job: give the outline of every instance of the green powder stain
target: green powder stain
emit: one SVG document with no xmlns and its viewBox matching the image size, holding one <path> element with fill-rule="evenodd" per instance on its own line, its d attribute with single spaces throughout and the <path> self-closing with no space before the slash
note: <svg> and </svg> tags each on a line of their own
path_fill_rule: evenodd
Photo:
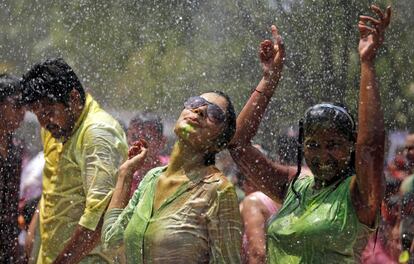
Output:
<svg viewBox="0 0 414 264">
<path fill-rule="evenodd" d="M 183 130 L 184 134 L 183 134 L 186 139 L 188 139 L 190 137 L 190 133 L 193 133 L 195 130 L 193 126 L 189 124 L 186 124 L 183 128 Z"/>
</svg>

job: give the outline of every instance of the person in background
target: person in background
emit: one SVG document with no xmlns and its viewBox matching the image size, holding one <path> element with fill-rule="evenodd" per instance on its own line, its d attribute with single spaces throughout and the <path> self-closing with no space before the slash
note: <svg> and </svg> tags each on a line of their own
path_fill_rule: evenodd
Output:
<svg viewBox="0 0 414 264">
<path fill-rule="evenodd" d="M 19 263 L 18 240 L 19 229 L 18 224 L 18 218 L 19 190 L 22 155 L 22 151 L 21 147 L 16 145 L 15 140 L 15 132 L 23 120 L 25 111 L 21 99 L 21 86 L 18 78 L 14 76 L 6 74 L 1 74 L 0 77 L 0 232 L 0 263 Z"/>
<path fill-rule="evenodd" d="M 280 209 L 280 205 L 275 202 L 262 192 L 258 191 L 254 184 L 250 183 L 248 178 L 246 178 L 240 173 L 238 173 L 238 184 L 240 185 L 246 196 L 241 202 L 239 206 L 244 228 L 244 231 L 242 245 L 242 263 L 254 264 L 257 263 L 265 263 L 266 257 L 266 224 L 269 218 L 271 218 Z"/>
<path fill-rule="evenodd" d="M 135 115 L 130 121 L 127 130 L 127 141 L 129 146 L 132 146 L 134 142 L 140 139 L 144 139 L 149 143 L 148 152 L 145 161 L 134 174 L 132 182 L 130 196 L 132 196 L 142 179 L 149 170 L 155 167 L 167 165 L 169 158 L 160 154 L 164 147 L 166 142 L 166 139 L 163 133 L 163 124 L 160 117 L 153 113 L 147 112 L 143 112 Z"/>
<path fill-rule="evenodd" d="M 236 166 L 237 173 L 236 171 L 237 184 L 244 193 L 245 195 L 242 201 L 240 201 L 239 206 L 240 211 L 244 228 L 241 257 L 243 263 L 253 264 L 258 263 L 264 263 L 266 259 L 266 222 L 271 217 L 279 210 L 281 204 L 278 204 L 262 192 L 258 191 L 254 184 L 251 183 L 249 179 L 244 176 Z M 267 155 L 267 153 L 260 145 L 256 144 L 254 146 L 264 154 Z"/>
<path fill-rule="evenodd" d="M 40 151 L 37 155 L 32 158 L 24 167 L 21 174 L 20 195 L 20 201 L 24 204 L 24 208 L 27 213 L 24 216 L 24 221 L 26 225 L 26 235 L 24 243 L 24 250 L 28 263 L 36 263 L 36 262 L 40 248 L 40 241 L 38 205 L 42 192 L 42 174 L 45 162 L 43 151 Z"/>
<path fill-rule="evenodd" d="M 414 263 L 414 174 L 404 180 L 401 185 L 400 191 L 402 196 L 401 209 L 401 215 L 400 236 L 401 242 L 402 252 L 399 259 L 401 263 Z"/>
<path fill-rule="evenodd" d="M 104 214 L 112 195 L 116 183 L 118 169 L 127 156 L 127 146 L 125 134 L 118 122 L 103 110 L 90 94 L 86 94 L 79 79 L 72 68 L 62 58 L 50 59 L 34 65 L 23 77 L 23 98 L 32 112 L 36 115 L 42 128 L 41 133 L 45 162 L 43 173 L 43 187 L 41 199 L 39 205 L 39 213 L 41 245 L 37 264 L 58 263 L 111 263 L 114 256 L 106 255 L 101 251 L 99 238 Z"/>
<path fill-rule="evenodd" d="M 400 239 L 400 225 L 401 221 L 400 210 L 401 196 L 399 192 L 400 182 L 393 178 L 386 178 L 386 186 L 385 197 L 381 204 L 381 217 L 377 233 L 372 234 L 361 256 L 361 264 L 375 264 L 380 263 L 395 264 L 399 263 L 398 259 L 401 252 Z"/>
</svg>

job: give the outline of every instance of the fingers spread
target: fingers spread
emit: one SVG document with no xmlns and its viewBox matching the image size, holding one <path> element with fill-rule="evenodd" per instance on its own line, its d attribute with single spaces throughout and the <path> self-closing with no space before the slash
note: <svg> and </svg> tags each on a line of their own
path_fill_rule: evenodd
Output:
<svg viewBox="0 0 414 264">
<path fill-rule="evenodd" d="M 361 18 L 359 19 L 365 23 L 370 22 L 374 24 L 375 25 L 379 25 L 381 22 L 382 21 L 372 18 L 373 17 L 361 15 L 360 17 Z"/>
<path fill-rule="evenodd" d="M 358 25 L 359 30 L 361 37 L 366 37 L 370 34 L 375 34 L 375 35 L 377 34 L 377 30 L 375 30 L 375 29 L 365 25 L 366 24 L 364 24 L 360 22 Z"/>
<path fill-rule="evenodd" d="M 384 20 L 384 25 L 386 28 L 389 24 L 391 19 L 391 12 L 392 14 L 391 6 L 388 6 L 386 9 L 386 14 Z"/>
<path fill-rule="evenodd" d="M 380 8 L 379 7 L 375 5 L 371 5 L 371 10 L 373 11 L 378 15 L 381 20 L 385 19 L 384 18 L 384 15 Z"/>
</svg>

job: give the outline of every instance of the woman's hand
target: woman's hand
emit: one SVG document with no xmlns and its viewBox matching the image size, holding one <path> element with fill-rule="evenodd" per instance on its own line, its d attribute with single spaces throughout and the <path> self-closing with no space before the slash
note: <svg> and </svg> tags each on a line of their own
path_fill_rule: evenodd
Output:
<svg viewBox="0 0 414 264">
<path fill-rule="evenodd" d="M 285 57 L 285 53 L 283 41 L 280 35 L 276 26 L 272 24 L 271 29 L 274 42 L 270 40 L 265 40 L 260 44 L 259 55 L 261 61 L 263 72 L 264 77 L 273 80 L 277 80 L 280 78 L 284 62 Z"/>
<path fill-rule="evenodd" d="M 378 16 L 378 20 L 370 16 L 360 16 L 360 18 L 358 26 L 360 34 L 359 49 L 359 53 L 361 62 L 372 62 L 375 58 L 377 51 L 382 44 L 384 40 L 384 36 L 385 30 L 388 26 L 390 22 L 391 16 L 391 8 L 392 7 L 388 6 L 384 13 L 378 6 L 372 5 L 371 10 L 375 12 Z"/>
<path fill-rule="evenodd" d="M 123 172 L 123 174 L 132 175 L 144 162 L 147 155 L 148 149 L 148 144 L 144 139 L 140 139 L 140 140 L 134 142 L 130 148 L 129 147 L 128 156 L 128 160 L 123 163 L 120 168 L 121 169 L 119 170 Z"/>
</svg>

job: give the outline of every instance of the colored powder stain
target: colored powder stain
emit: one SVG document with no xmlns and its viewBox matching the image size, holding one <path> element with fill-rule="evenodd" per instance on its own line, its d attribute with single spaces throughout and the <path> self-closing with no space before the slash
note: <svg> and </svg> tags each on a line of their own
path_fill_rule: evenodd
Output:
<svg viewBox="0 0 414 264">
<path fill-rule="evenodd" d="M 189 137 L 191 132 L 192 134 L 195 130 L 193 126 L 189 124 L 186 124 L 183 129 L 185 130 L 183 130 L 184 132 L 184 136 L 187 140 Z"/>
<path fill-rule="evenodd" d="M 409 261 L 410 255 L 408 251 L 406 250 L 402 252 L 399 257 L 399 263 L 407 263 Z"/>
</svg>

